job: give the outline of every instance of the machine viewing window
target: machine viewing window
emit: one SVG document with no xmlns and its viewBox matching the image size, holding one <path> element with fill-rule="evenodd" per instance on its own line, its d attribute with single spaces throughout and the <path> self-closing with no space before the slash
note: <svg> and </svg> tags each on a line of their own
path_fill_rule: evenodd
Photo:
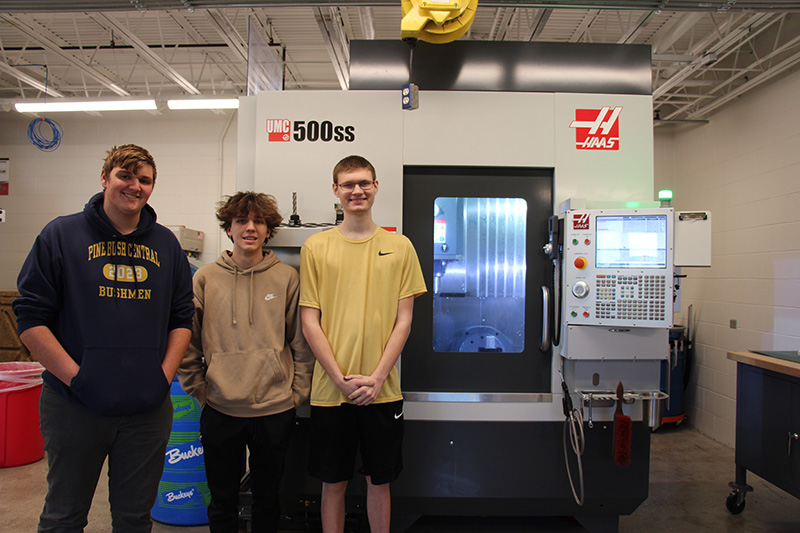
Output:
<svg viewBox="0 0 800 533">
<path fill-rule="evenodd" d="M 522 352 L 525 345 L 526 228 L 527 202 L 520 198 L 482 198 L 438 197 L 434 202 L 433 237 L 433 349 L 438 352 Z"/>
<path fill-rule="evenodd" d="M 647 269 L 667 268 L 667 220 L 665 215 L 623 215 L 619 216 L 596 216 L 596 268 Z"/>
</svg>

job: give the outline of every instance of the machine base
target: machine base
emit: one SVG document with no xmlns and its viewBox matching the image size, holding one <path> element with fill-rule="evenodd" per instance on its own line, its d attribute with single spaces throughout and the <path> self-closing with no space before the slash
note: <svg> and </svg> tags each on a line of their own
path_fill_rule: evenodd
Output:
<svg viewBox="0 0 800 533">
<path fill-rule="evenodd" d="M 407 420 L 405 425 L 404 454 L 405 468 L 399 479 L 392 483 L 393 515 L 409 517 L 424 516 L 573 516 L 591 531 L 616 531 L 619 516 L 631 514 L 647 497 L 649 484 L 650 430 L 644 423 L 633 423 L 630 466 L 618 467 L 613 462 L 613 422 L 595 422 L 593 429 L 585 428 L 585 451 L 582 457 L 585 483 L 584 506 L 578 506 L 572 494 L 564 462 L 563 422 L 496 422 Z M 309 419 L 298 418 L 294 441 L 290 447 L 283 484 L 282 502 L 287 513 L 318 513 L 321 483 L 306 474 L 309 433 Z M 365 483 L 363 476 L 357 474 L 347 488 L 347 513 L 359 513 L 364 511 Z M 575 457 L 570 448 L 569 456 L 572 472 L 577 481 Z"/>
</svg>

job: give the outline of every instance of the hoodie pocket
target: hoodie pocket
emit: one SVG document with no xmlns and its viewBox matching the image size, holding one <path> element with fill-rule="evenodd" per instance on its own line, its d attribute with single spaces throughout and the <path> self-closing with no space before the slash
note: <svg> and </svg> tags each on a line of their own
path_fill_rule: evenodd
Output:
<svg viewBox="0 0 800 533">
<path fill-rule="evenodd" d="M 267 350 L 218 353 L 209 358 L 206 376 L 207 386 L 207 398 L 212 404 L 231 407 L 240 406 L 261 405 L 281 400 L 291 395 L 291 382 L 288 378 L 279 361 L 279 353 L 274 350 Z"/>
<path fill-rule="evenodd" d="M 169 385 L 161 367 L 161 358 L 157 349 L 141 347 L 88 347 L 84 352 L 79 371 L 70 384 L 70 390 L 82 405 L 94 413 L 110 416 L 128 415 L 153 411 L 163 403 L 169 391 Z"/>
</svg>

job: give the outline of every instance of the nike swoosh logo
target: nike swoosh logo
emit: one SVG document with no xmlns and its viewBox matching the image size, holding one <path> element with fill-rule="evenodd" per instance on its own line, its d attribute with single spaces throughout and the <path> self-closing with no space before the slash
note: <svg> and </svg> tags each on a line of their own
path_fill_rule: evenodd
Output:
<svg viewBox="0 0 800 533">
<path fill-rule="evenodd" d="M 404 412 L 402 410 L 401 413 L 393 415 L 396 420 L 401 418 L 403 416 Z"/>
<path fill-rule="evenodd" d="M 272 293 L 270 293 L 265 296 L 265 300 L 267 301 L 271 300 L 275 298 L 275 295 Z"/>
<path fill-rule="evenodd" d="M 379 256 L 383 256 L 388 255 L 393 253 L 395 252 L 387 252 L 379 251 L 378 254 Z"/>
</svg>

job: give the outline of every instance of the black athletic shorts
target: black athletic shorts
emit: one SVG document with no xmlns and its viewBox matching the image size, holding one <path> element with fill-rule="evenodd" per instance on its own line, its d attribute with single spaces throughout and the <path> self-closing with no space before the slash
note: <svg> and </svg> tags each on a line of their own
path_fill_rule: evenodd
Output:
<svg viewBox="0 0 800 533">
<path fill-rule="evenodd" d="M 403 400 L 394 402 L 356 406 L 348 403 L 333 407 L 311 406 L 311 435 L 309 469 L 310 475 L 327 483 L 336 483 L 353 479 L 357 450 L 361 452 L 362 466 L 359 472 L 370 477 L 371 482 L 376 485 L 388 483 L 397 479 L 402 469 L 403 409 Z"/>
</svg>

